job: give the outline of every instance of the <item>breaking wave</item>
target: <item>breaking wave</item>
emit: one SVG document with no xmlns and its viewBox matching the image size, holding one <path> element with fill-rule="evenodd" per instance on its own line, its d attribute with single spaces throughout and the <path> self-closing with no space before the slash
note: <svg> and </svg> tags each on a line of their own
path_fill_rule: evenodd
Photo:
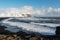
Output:
<svg viewBox="0 0 60 40">
<path fill-rule="evenodd" d="M 55 35 L 56 33 L 56 26 L 59 26 L 59 24 L 55 22 L 58 20 L 54 19 L 45 19 L 32 17 L 27 17 L 25 18 L 9 18 L 1 21 L 0 24 L 5 26 L 8 27 L 4 30 L 8 30 L 12 32 L 17 32 L 22 30 L 25 31 L 35 32 L 39 33 L 43 35 Z M 51 20 L 55 20 L 53 21 L 51 23 Z"/>
</svg>

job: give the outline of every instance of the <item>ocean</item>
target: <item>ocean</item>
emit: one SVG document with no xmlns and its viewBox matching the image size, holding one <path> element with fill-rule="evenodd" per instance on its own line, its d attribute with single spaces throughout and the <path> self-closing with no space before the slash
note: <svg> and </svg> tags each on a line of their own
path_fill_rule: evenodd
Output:
<svg viewBox="0 0 60 40">
<path fill-rule="evenodd" d="M 9 30 L 11 32 L 17 33 L 15 32 L 23 31 L 27 33 L 37 33 L 35 34 L 39 33 L 37 34 L 48 35 L 56 35 L 56 27 L 60 26 L 60 18 L 56 18 L 46 17 L 22 17 L 24 18 L 16 17 L 12 17 L 10 18 L 11 17 L 4 19 L 0 21 L 0 25 L 3 26 L 8 27 L 4 29 L 7 30 Z"/>
</svg>

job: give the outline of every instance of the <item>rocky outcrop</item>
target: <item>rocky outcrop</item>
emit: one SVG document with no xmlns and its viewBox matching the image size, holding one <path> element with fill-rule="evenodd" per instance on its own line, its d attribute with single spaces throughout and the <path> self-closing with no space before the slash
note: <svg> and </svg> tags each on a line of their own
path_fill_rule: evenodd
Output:
<svg viewBox="0 0 60 40">
<path fill-rule="evenodd" d="M 56 31 L 56 36 L 60 36 L 60 26 L 57 26 Z"/>
</svg>

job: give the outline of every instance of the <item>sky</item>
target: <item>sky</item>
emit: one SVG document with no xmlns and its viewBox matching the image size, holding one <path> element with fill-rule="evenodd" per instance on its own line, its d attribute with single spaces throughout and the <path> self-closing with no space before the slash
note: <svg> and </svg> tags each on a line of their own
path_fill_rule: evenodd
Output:
<svg viewBox="0 0 60 40">
<path fill-rule="evenodd" d="M 50 7 L 59 8 L 60 7 L 59 3 L 60 5 L 60 0 L 0 0 L 0 8 L 7 8 L 14 7 L 18 8 L 26 5 L 28 6 L 32 6 L 37 8 L 44 7 Z"/>
<path fill-rule="evenodd" d="M 28 13 L 39 16 L 48 16 L 46 15 L 50 16 L 54 16 L 58 17 L 56 16 L 60 17 L 60 0 L 0 0 L 0 12 L 1 16 L 5 16 L 5 14 L 11 15 L 12 13 L 14 16 L 15 12 L 17 14 L 21 14 L 21 13 L 25 14 Z"/>
</svg>

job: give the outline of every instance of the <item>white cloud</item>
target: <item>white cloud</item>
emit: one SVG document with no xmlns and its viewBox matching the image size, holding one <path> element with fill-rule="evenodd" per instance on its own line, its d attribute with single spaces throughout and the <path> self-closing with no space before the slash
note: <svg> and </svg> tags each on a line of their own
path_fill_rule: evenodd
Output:
<svg viewBox="0 0 60 40">
<path fill-rule="evenodd" d="M 23 6 L 25 7 L 17 8 L 12 8 L 2 9 L 4 10 L 0 9 L 0 17 L 16 17 L 23 16 L 20 14 L 31 14 L 33 16 L 56 16 L 60 17 L 60 8 L 54 8 L 50 7 L 48 8 L 44 8 L 36 9 L 31 6 Z"/>
</svg>

